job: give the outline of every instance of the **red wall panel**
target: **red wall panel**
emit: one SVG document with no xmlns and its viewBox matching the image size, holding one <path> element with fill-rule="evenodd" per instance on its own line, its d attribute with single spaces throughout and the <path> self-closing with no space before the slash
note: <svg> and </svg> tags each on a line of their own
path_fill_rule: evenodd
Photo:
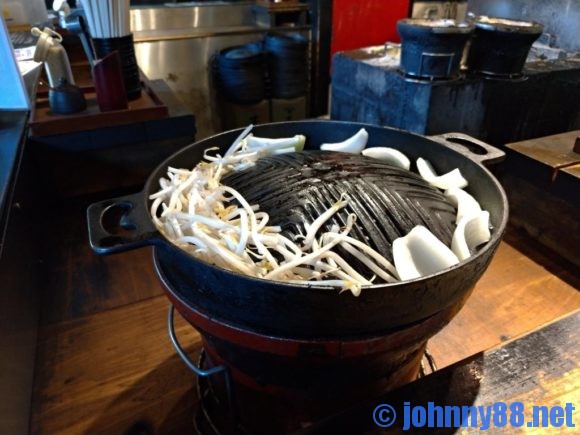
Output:
<svg viewBox="0 0 580 435">
<path fill-rule="evenodd" d="M 398 42 L 399 38 L 396 29 L 397 20 L 407 17 L 409 9 L 409 0 L 333 0 L 333 11 L 332 32 L 331 53 L 368 46 L 382 44 L 388 40 Z"/>
</svg>

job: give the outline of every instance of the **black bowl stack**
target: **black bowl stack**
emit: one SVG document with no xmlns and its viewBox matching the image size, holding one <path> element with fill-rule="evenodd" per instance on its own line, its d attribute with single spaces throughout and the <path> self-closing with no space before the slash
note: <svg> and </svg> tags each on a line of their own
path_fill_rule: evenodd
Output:
<svg viewBox="0 0 580 435">
<path fill-rule="evenodd" d="M 261 43 L 251 43 L 245 45 L 230 47 L 219 52 L 214 61 L 214 70 L 218 89 L 227 100 L 241 104 L 254 104 L 266 98 L 265 71 L 266 64 L 264 51 Z"/>
<path fill-rule="evenodd" d="M 271 86 L 271 96 L 274 98 L 289 99 L 306 95 L 308 79 L 308 39 L 298 34 L 270 34 L 265 37 L 264 46 L 265 50 L 268 54 L 268 69 Z"/>
</svg>

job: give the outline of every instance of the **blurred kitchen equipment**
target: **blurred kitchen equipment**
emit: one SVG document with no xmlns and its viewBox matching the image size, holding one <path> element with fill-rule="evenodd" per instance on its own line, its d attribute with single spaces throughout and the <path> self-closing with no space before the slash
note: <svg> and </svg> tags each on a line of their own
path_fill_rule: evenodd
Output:
<svg viewBox="0 0 580 435">
<path fill-rule="evenodd" d="M 550 46 L 558 47 L 569 52 L 580 52 L 580 39 L 578 35 L 578 23 L 580 23 L 580 2 L 576 0 L 551 0 L 547 1 L 529 0 L 469 0 L 469 11 L 476 16 L 493 16 L 516 20 L 535 21 L 543 24 L 545 33 L 552 35 Z"/>
<path fill-rule="evenodd" d="M 69 14 L 70 16 L 71 10 L 70 6 L 66 0 L 54 0 L 52 5 L 52 9 L 57 12 L 59 20 L 59 24 L 62 28 L 66 28 L 66 19 Z"/>
<path fill-rule="evenodd" d="M 266 66 L 266 56 L 262 44 L 258 42 L 237 46 L 229 47 L 219 52 L 215 57 L 212 63 L 217 88 L 221 95 L 228 101 L 246 105 L 257 103 L 266 98 L 265 70 Z"/>
<path fill-rule="evenodd" d="M 86 24 L 85 19 L 81 16 L 76 15 L 72 16 L 66 18 L 66 28 L 72 33 L 76 34 L 81 41 L 84 50 L 91 67 L 94 65 L 95 57 L 94 47 L 92 45 Z"/>
<path fill-rule="evenodd" d="M 400 67 L 404 74 L 412 77 L 434 79 L 448 79 L 457 77 L 459 73 L 460 63 L 465 46 L 473 31 L 473 26 L 466 23 L 461 23 L 451 19 L 444 19 L 432 20 L 411 18 L 399 20 L 397 24 L 397 29 L 401 37 L 401 56 Z"/>
<path fill-rule="evenodd" d="M 467 0 L 449 0 L 445 1 L 437 0 L 421 0 L 412 2 L 412 8 L 411 17 L 416 18 L 429 19 L 433 20 L 438 19 L 454 19 L 458 21 L 463 21 L 466 17 L 468 2 Z"/>
<path fill-rule="evenodd" d="M 467 66 L 469 70 L 491 76 L 502 77 L 510 77 L 521 76 L 523 67 L 533 42 L 542 34 L 543 26 L 537 22 L 513 20 L 495 17 L 479 16 L 474 19 L 475 30 L 467 58 Z"/>
<path fill-rule="evenodd" d="M 30 107 L 30 100 L 26 90 L 25 84 L 17 63 L 6 24 L 3 18 L 0 15 L 0 59 L 3 59 L 0 63 L 0 109 L 19 110 L 28 110 Z"/>
<path fill-rule="evenodd" d="M 82 0 L 81 2 L 87 18 L 88 29 L 92 38 L 96 58 L 102 58 L 115 51 L 119 52 L 121 61 L 126 97 L 131 100 L 138 98 L 141 94 L 141 82 L 139 69 L 135 55 L 133 37 L 130 26 L 129 0 Z"/>
<path fill-rule="evenodd" d="M 422 134 L 436 134 L 447 131 L 460 131 L 497 146 L 532 138 L 551 135 L 580 128 L 580 86 L 580 65 L 578 52 L 559 49 L 548 50 L 556 42 L 564 42 L 556 32 L 556 38 L 540 36 L 548 42 L 535 41 L 526 59 L 527 49 L 512 43 L 494 43 L 496 54 L 490 50 L 481 53 L 482 58 L 477 59 L 474 53 L 479 50 L 475 40 L 471 52 L 471 61 L 468 66 L 476 73 L 461 74 L 457 80 L 434 80 L 414 78 L 401 74 L 396 53 L 390 53 L 382 46 L 368 47 L 354 51 L 339 53 L 333 58 L 331 119 L 350 120 L 400 128 Z M 510 3 L 510 21 L 517 21 L 518 12 L 530 18 L 523 37 L 503 31 L 489 31 L 493 37 L 510 37 L 520 42 L 525 38 L 536 39 L 540 28 L 530 15 L 533 11 L 542 17 L 555 14 L 555 3 L 570 8 L 562 15 L 561 24 L 567 28 L 573 25 L 569 17 L 564 17 L 568 12 L 574 16 L 580 16 L 580 3 L 576 9 L 567 1 L 538 2 L 515 0 Z M 508 2 L 489 0 L 498 16 Z M 512 3 L 529 6 L 517 11 L 512 7 Z M 485 11 L 485 1 L 478 10 Z"/>
<path fill-rule="evenodd" d="M 49 83 L 51 87 L 57 87 L 61 78 L 65 78 L 68 83 L 73 84 L 75 83 L 67 54 L 65 50 L 61 44 L 62 40 L 62 36 L 51 29 L 46 27 L 41 31 L 38 27 L 33 27 L 30 32 L 35 36 L 39 37 L 34 54 L 34 61 L 39 62 L 44 62 L 46 72 Z"/>
<path fill-rule="evenodd" d="M 121 59 L 118 51 L 114 51 L 95 62 L 93 69 L 93 78 L 99 107 L 102 112 L 116 110 L 122 110 L 128 107 L 121 65 Z"/>
<path fill-rule="evenodd" d="M 21 25 L 39 25 L 46 22 L 48 18 L 45 2 L 44 0 L 0 0 L 1 13 L 5 21 L 8 26 Z"/>
<path fill-rule="evenodd" d="M 308 38 L 297 33 L 269 33 L 265 38 L 264 43 L 265 49 L 268 54 L 268 70 L 271 83 L 271 93 L 272 97 L 290 99 L 306 95 L 308 86 L 308 80 L 309 60 L 308 51 L 309 43 Z"/>
<path fill-rule="evenodd" d="M 50 88 L 49 93 L 49 104 L 52 112 L 58 114 L 68 114 L 80 112 L 87 107 L 85 98 L 81 89 L 73 84 L 68 83 L 65 78 L 60 78 L 58 85 L 54 88 Z"/>
<path fill-rule="evenodd" d="M 131 32 L 130 25 L 130 15 L 129 8 L 130 4 L 129 0 L 81 0 L 81 4 L 86 15 L 89 29 L 93 38 L 115 38 L 125 36 Z"/>
</svg>

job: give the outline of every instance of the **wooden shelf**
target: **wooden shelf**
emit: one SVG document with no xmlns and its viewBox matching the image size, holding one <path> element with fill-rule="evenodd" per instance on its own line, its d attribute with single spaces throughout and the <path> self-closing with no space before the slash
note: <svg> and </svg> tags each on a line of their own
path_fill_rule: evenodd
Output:
<svg viewBox="0 0 580 435">
<path fill-rule="evenodd" d="M 88 87 L 83 89 L 88 107 L 82 112 L 66 115 L 52 113 L 49 106 L 48 95 L 43 93 L 38 94 L 35 106 L 31 112 L 29 124 L 31 137 L 35 137 L 69 133 L 108 127 L 161 119 L 168 116 L 168 108 L 157 96 L 144 81 L 140 97 L 129 102 L 128 109 L 115 111 L 101 112 L 98 105 L 94 88 Z"/>
</svg>

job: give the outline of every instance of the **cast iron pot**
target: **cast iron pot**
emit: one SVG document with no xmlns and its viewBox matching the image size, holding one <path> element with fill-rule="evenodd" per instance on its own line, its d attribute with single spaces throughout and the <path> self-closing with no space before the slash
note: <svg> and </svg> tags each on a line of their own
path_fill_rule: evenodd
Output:
<svg viewBox="0 0 580 435">
<path fill-rule="evenodd" d="M 493 228 L 491 240 L 475 255 L 453 267 L 422 278 L 393 284 L 377 284 L 364 289 L 359 297 L 322 286 L 289 284 L 250 277 L 223 269 L 197 259 L 175 246 L 156 230 L 149 213 L 149 195 L 157 191 L 159 178 L 165 176 L 168 166 L 190 168 L 201 160 L 205 149 L 217 146 L 224 152 L 240 133 L 242 129 L 225 132 L 195 143 L 174 154 L 155 169 L 148 179 L 142 192 L 92 204 L 87 212 L 91 247 L 99 254 L 111 254 L 150 245 L 154 246 L 156 259 L 180 284 L 179 292 L 195 310 L 228 324 L 260 333 L 290 338 L 349 338 L 376 336 L 419 322 L 457 303 L 471 290 L 488 266 L 505 230 L 508 216 L 507 200 L 501 185 L 483 165 L 503 159 L 503 152 L 463 134 L 455 133 L 426 137 L 394 129 L 356 123 L 314 120 L 257 125 L 252 132 L 257 136 L 284 137 L 302 134 L 307 137 L 306 149 L 318 149 L 321 143 L 343 141 L 363 127 L 369 132 L 368 146 L 389 146 L 400 150 L 413 161 L 420 156 L 429 159 L 440 173 L 458 168 L 470 183 L 467 189 L 489 213 Z M 103 226 L 114 211 L 124 210 L 119 226 L 133 231 L 128 235 L 111 233 Z"/>
<path fill-rule="evenodd" d="M 513 76 L 521 74 L 532 43 L 541 35 L 543 28 L 541 24 L 533 22 L 509 20 L 507 19 L 481 16 L 475 19 L 475 29 L 468 55 L 467 64 L 469 70 L 491 75 L 504 76 Z"/>
<path fill-rule="evenodd" d="M 456 77 L 459 73 L 460 63 L 465 45 L 473 31 L 473 26 L 466 23 L 459 23 L 454 20 L 447 19 L 433 20 L 408 18 L 397 21 L 397 29 L 402 41 L 401 50 L 401 68 L 404 74 L 420 78 L 434 78 L 439 79 Z"/>
</svg>

